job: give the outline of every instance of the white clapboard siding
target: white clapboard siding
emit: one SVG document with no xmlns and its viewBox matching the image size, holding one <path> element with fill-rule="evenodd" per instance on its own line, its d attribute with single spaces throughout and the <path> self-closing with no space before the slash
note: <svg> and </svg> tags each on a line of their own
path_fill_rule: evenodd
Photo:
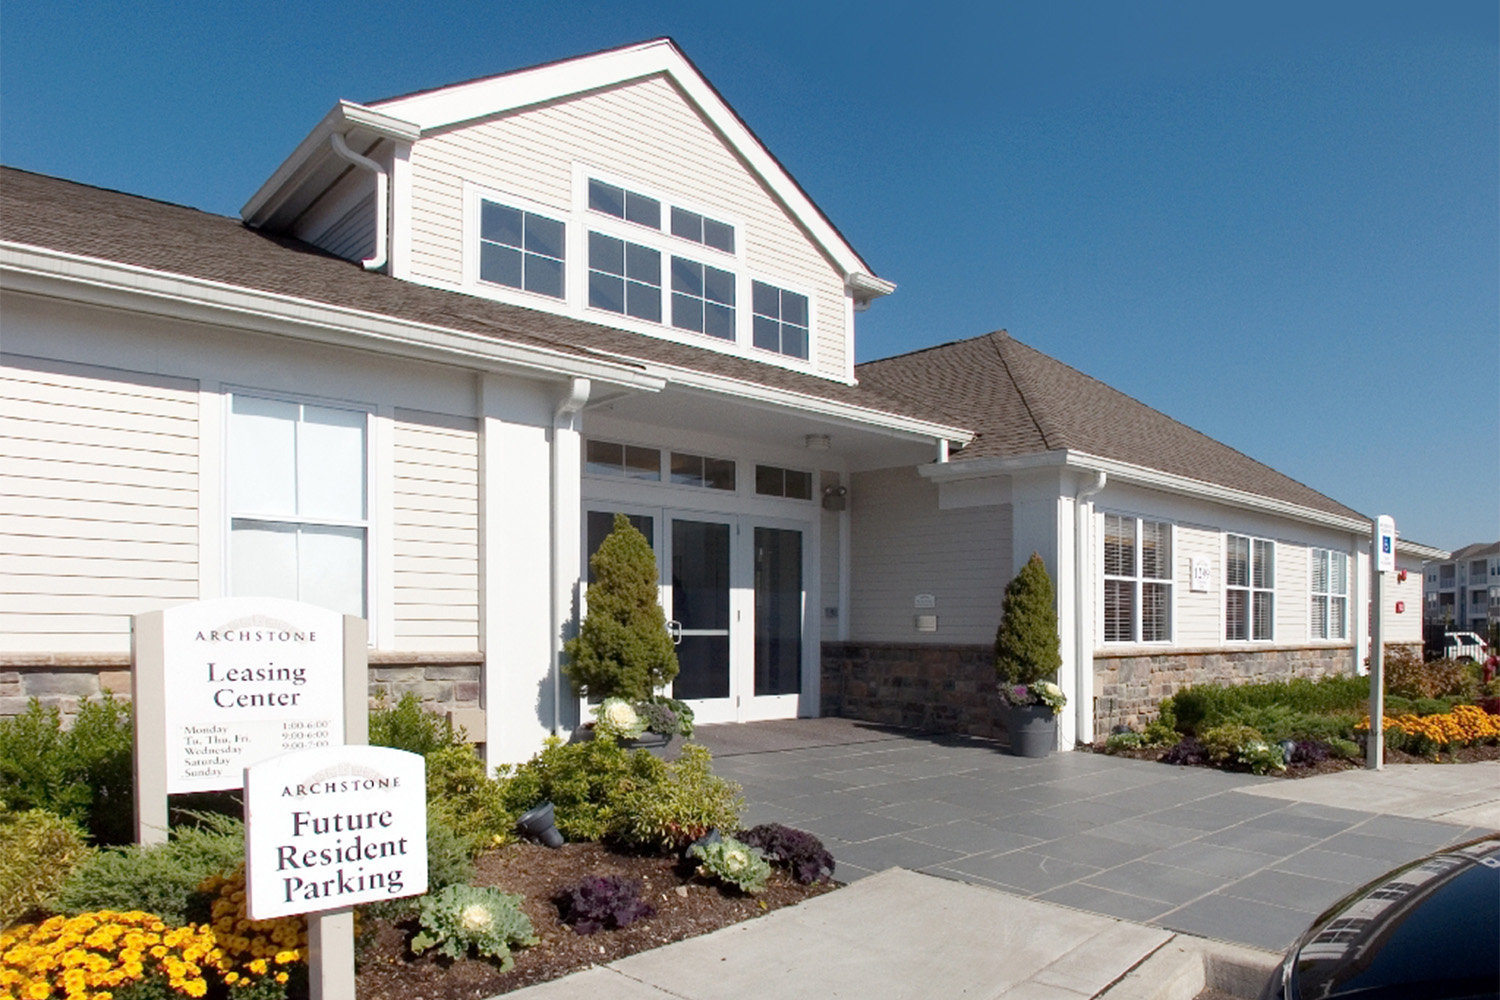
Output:
<svg viewBox="0 0 1500 1000">
<path fill-rule="evenodd" d="M 412 149 L 411 271 L 417 280 L 453 284 L 462 281 L 462 196 L 464 181 L 565 212 L 572 206 L 572 170 L 575 160 L 738 222 L 746 266 L 753 275 L 814 292 L 816 313 L 815 354 L 820 370 L 839 377 L 846 373 L 844 293 L 841 280 L 820 251 L 671 83 L 657 76 L 423 138 Z"/>
<path fill-rule="evenodd" d="M 0 647 L 9 652 L 103 652 L 129 649 L 129 616 L 198 598 L 198 406 L 196 381 L 136 372 L 6 355 L 0 358 L 0 635 Z"/>
<path fill-rule="evenodd" d="M 1183 525 L 1176 528 L 1177 556 L 1176 587 L 1176 644 L 1187 646 L 1217 645 L 1221 642 L 1223 630 L 1222 575 L 1222 534 L 1215 530 Z M 1206 592 L 1193 593 L 1191 589 L 1191 560 L 1196 557 L 1206 558 L 1211 572 L 1209 588 Z"/>
<path fill-rule="evenodd" d="M 851 640 L 925 643 L 992 643 L 998 626 L 1003 590 L 1011 575 L 1011 509 L 1008 504 L 939 511 L 937 489 L 909 468 L 854 474 L 849 490 L 851 514 Z M 935 607 L 921 613 L 938 615 L 938 633 L 916 633 L 914 598 L 916 594 L 933 594 Z"/>
<path fill-rule="evenodd" d="M 392 540 L 394 571 L 395 632 L 398 649 L 427 651 L 477 651 L 479 642 L 478 455 L 477 423 L 474 419 L 399 409 L 395 412 L 393 522 Z"/>
<path fill-rule="evenodd" d="M 1282 541 L 1276 544 L 1275 617 L 1275 641 L 1282 643 L 1300 643 L 1308 641 L 1310 634 L 1310 555 L 1308 546 Z"/>
</svg>

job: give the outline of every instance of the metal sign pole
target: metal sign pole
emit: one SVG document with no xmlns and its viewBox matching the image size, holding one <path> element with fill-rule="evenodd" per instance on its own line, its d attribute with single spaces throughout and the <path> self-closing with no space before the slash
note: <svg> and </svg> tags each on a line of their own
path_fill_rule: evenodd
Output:
<svg viewBox="0 0 1500 1000">
<path fill-rule="evenodd" d="M 1369 707 L 1370 727 L 1367 742 L 1366 768 L 1376 770 L 1383 770 L 1383 608 L 1383 584 L 1385 574 L 1395 570 L 1395 527 L 1393 519 L 1385 514 L 1376 519 L 1372 537 L 1371 584 L 1371 636 L 1369 677 L 1370 687 Z"/>
<path fill-rule="evenodd" d="M 351 1000 L 355 995 L 354 921 L 352 907 L 308 913 L 308 951 L 310 1000 Z M 345 745 L 364 745 L 368 743 L 368 654 L 367 621 L 346 614 L 343 619 L 344 719 Z"/>
</svg>

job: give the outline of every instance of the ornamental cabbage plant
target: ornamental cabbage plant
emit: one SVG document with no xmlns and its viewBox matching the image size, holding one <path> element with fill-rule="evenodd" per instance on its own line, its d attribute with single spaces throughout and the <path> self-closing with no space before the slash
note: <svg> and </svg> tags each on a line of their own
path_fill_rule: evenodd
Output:
<svg viewBox="0 0 1500 1000">
<path fill-rule="evenodd" d="M 698 875 L 715 878 L 748 894 L 756 894 L 764 890 L 771 873 L 771 867 L 759 851 L 732 837 L 725 837 L 718 841 L 704 844 L 695 843 L 689 850 L 689 856 L 699 859 Z"/>
<path fill-rule="evenodd" d="M 411 940 L 411 950 L 417 955 L 431 948 L 454 960 L 464 957 L 472 947 L 480 956 L 498 963 L 502 972 L 514 967 L 511 946 L 526 946 L 538 943 L 533 926 L 520 907 L 524 897 L 490 888 L 467 885 L 450 885 L 435 893 L 422 897 L 418 903 L 418 918 L 422 928 Z"/>
</svg>

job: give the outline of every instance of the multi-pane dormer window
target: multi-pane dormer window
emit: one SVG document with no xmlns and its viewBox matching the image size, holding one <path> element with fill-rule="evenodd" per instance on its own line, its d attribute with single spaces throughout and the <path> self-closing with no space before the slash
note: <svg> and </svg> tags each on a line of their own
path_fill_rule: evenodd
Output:
<svg viewBox="0 0 1500 1000">
<path fill-rule="evenodd" d="M 549 206 L 506 192 L 469 186 L 470 239 L 465 282 L 475 291 L 524 305 L 546 308 L 534 296 L 557 299 L 564 314 L 636 332 L 772 361 L 769 355 L 800 368 L 815 362 L 814 286 L 762 272 L 746 263 L 746 226 L 711 208 L 679 200 L 672 192 L 604 175 L 575 163 L 572 209 Z"/>
</svg>

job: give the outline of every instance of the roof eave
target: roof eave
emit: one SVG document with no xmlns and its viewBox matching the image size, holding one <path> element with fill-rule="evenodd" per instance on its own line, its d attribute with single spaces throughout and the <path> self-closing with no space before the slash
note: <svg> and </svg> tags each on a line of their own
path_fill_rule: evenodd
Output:
<svg viewBox="0 0 1500 1000">
<path fill-rule="evenodd" d="M 1116 481 L 1169 491 L 1238 508 L 1258 511 L 1349 531 L 1368 533 L 1373 525 L 1368 518 L 1340 514 L 1143 466 L 1072 450 L 1062 449 L 1016 456 L 969 459 L 921 466 L 918 472 L 931 481 L 938 483 L 984 478 L 1049 467 L 1069 467 L 1091 472 L 1103 472 Z"/>
<path fill-rule="evenodd" d="M 359 139 L 385 138 L 402 143 L 414 142 L 421 134 L 420 127 L 409 121 L 363 105 L 340 100 L 320 121 L 241 209 L 241 218 L 250 226 L 259 228 L 265 225 L 325 162 L 333 162 L 335 158 L 329 147 L 329 137 L 335 133 L 356 137 L 352 145 L 361 146 Z"/>
</svg>

